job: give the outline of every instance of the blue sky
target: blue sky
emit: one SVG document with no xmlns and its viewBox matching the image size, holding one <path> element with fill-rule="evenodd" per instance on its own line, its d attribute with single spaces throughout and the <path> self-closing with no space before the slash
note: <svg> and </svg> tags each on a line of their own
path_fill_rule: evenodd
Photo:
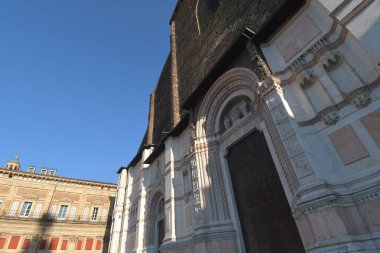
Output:
<svg viewBox="0 0 380 253">
<path fill-rule="evenodd" d="M 149 95 L 153 90 L 169 51 L 170 35 L 169 21 L 177 0 L 148 1 L 144 0 L 0 0 L 0 119 L 0 168 L 16 154 L 19 154 L 23 171 L 29 165 L 40 167 L 56 168 L 61 176 L 117 183 L 117 169 L 123 165 L 127 165 L 136 153 L 147 124 Z"/>
</svg>

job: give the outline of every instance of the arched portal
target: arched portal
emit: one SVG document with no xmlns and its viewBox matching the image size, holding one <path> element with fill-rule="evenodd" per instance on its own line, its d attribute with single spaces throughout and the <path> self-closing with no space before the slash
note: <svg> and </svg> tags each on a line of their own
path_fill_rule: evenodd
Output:
<svg viewBox="0 0 380 253">
<path fill-rule="evenodd" d="M 229 148 L 227 159 L 237 208 L 246 250 L 247 253 L 254 252 L 264 252 L 299 253 L 304 252 L 303 246 L 299 234 L 283 189 L 267 144 L 264 135 L 258 131 L 254 131 L 243 139 Z"/>
<path fill-rule="evenodd" d="M 159 253 L 160 253 L 159 247 L 162 245 L 164 239 L 165 233 L 164 213 L 164 199 L 163 197 L 159 199 L 159 200 L 156 207 L 156 217 L 155 228 L 156 226 L 155 238 L 156 252 Z"/>
<path fill-rule="evenodd" d="M 256 110 L 258 102 L 257 97 L 258 77 L 251 71 L 244 68 L 237 68 L 227 72 L 218 79 L 207 93 L 201 105 L 197 119 L 196 132 L 196 149 L 201 150 L 197 155 L 200 174 L 204 177 L 202 182 L 204 191 L 201 195 L 205 214 L 215 220 L 224 216 L 220 211 L 224 208 L 221 204 L 227 203 L 227 210 L 224 217 L 231 218 L 237 233 L 237 241 L 240 252 L 287 252 L 292 253 L 305 252 L 287 200 L 291 198 L 290 188 L 286 180 L 269 132 L 266 117 Z"/>
<path fill-rule="evenodd" d="M 165 207 L 163 194 L 160 191 L 155 193 L 150 204 L 149 213 L 149 219 L 147 233 L 147 238 L 148 244 L 152 250 L 149 252 L 160 253 L 159 249 L 162 244 L 164 239 L 165 233 L 164 211 Z"/>
</svg>

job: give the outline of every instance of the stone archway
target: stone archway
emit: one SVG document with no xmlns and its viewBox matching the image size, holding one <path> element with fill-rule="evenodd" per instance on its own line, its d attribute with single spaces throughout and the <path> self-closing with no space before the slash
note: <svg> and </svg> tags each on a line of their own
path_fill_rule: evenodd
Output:
<svg viewBox="0 0 380 253">
<path fill-rule="evenodd" d="M 289 205 L 285 193 L 289 194 L 289 187 L 282 172 L 282 164 L 274 163 L 273 159 L 279 160 L 274 151 L 274 146 L 270 137 L 264 117 L 256 110 L 258 102 L 257 90 L 259 83 L 257 76 L 250 70 L 243 68 L 237 68 L 229 71 L 220 77 L 210 89 L 203 100 L 197 118 L 195 147 L 197 151 L 197 162 L 202 180 L 200 184 L 204 192 L 200 195 L 207 217 L 223 217 L 233 222 L 237 233 L 238 248 L 240 252 L 305 252 L 294 220 L 291 215 Z M 265 150 L 263 160 L 258 160 L 253 163 L 244 164 L 246 172 L 254 175 L 245 179 L 254 181 L 257 176 L 272 178 L 275 183 L 272 187 L 278 189 L 273 193 L 268 193 L 268 189 L 257 188 L 259 189 L 254 193 L 261 197 L 260 190 L 262 190 L 270 195 L 282 196 L 278 202 L 280 206 L 285 206 L 286 212 L 277 219 L 278 224 L 291 227 L 289 231 L 282 229 L 274 229 L 270 226 L 258 226 L 256 221 L 246 213 L 239 211 L 243 206 L 252 204 L 261 206 L 260 197 L 256 198 L 252 195 L 239 192 L 235 187 L 240 187 L 234 178 L 240 178 L 242 171 L 234 167 L 235 163 L 239 164 L 239 152 L 233 156 L 234 150 L 242 150 L 253 158 L 259 156 L 255 152 L 263 146 Z M 273 243 L 276 236 L 287 238 L 291 241 L 292 246 L 282 245 L 277 251 L 266 246 Z M 260 229 L 269 229 L 269 233 L 262 233 L 265 243 L 260 245 L 260 239 L 253 241 L 254 246 L 246 241 L 254 239 L 248 236 L 252 228 L 259 232 L 254 234 L 255 239 L 260 237 Z M 241 145 L 246 140 L 252 140 L 253 133 L 259 133 L 257 137 L 261 142 L 259 146 Z M 262 166 L 255 167 L 255 163 L 269 164 L 270 172 L 267 176 Z M 254 217 L 266 214 L 258 212 Z M 247 184 L 245 191 L 249 191 L 249 184 Z M 276 205 L 274 205 L 276 210 L 281 210 Z M 246 227 L 245 221 L 250 223 Z M 268 146 L 272 147 L 270 152 Z M 223 214 L 220 210 L 224 210 Z"/>
<path fill-rule="evenodd" d="M 147 234 L 147 240 L 149 247 L 153 250 L 149 252 L 160 253 L 159 248 L 162 244 L 164 239 L 165 234 L 164 223 L 165 225 L 164 218 L 164 198 L 162 192 L 156 192 L 153 196 L 152 200 L 150 204 L 149 213 L 149 218 Z"/>
</svg>

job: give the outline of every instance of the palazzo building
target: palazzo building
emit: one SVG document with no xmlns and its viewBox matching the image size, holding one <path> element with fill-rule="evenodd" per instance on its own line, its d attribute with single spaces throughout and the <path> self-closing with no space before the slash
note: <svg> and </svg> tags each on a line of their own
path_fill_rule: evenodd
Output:
<svg viewBox="0 0 380 253">
<path fill-rule="evenodd" d="M 7 163 L 5 169 L 0 168 L 0 253 L 44 253 L 65 252 L 69 253 L 78 252 L 91 252 L 104 253 L 108 252 L 109 236 L 111 224 L 111 218 L 117 186 L 114 184 L 67 178 L 56 175 L 57 170 L 44 168 L 37 172 L 35 166 L 29 166 L 26 172 L 20 171 L 20 164 L 18 157 Z"/>
<path fill-rule="evenodd" d="M 139 252 L 160 253 L 218 253 L 245 252 L 265 253 L 332 252 L 336 253 L 357 252 L 380 253 L 380 12 L 380 0 L 179 0 L 171 18 L 170 51 L 155 89 L 151 94 L 147 130 L 140 147 L 128 166 L 120 168 L 118 188 L 113 215 L 110 249 L 112 253 Z"/>
</svg>

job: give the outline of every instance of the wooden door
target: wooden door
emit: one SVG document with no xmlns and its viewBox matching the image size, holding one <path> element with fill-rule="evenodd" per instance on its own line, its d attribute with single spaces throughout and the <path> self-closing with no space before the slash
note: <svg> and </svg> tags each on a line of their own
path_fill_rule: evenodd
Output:
<svg viewBox="0 0 380 253">
<path fill-rule="evenodd" d="M 165 230 L 164 221 L 163 219 L 159 221 L 158 222 L 158 248 L 162 245 L 164 238 L 165 234 Z M 157 251 L 160 252 L 160 250 Z"/>
<path fill-rule="evenodd" d="M 305 252 L 294 219 L 292 218 L 290 208 L 265 139 L 263 134 L 256 131 L 229 149 L 227 158 L 237 207 L 246 249 L 247 253 L 294 253 Z"/>
</svg>

